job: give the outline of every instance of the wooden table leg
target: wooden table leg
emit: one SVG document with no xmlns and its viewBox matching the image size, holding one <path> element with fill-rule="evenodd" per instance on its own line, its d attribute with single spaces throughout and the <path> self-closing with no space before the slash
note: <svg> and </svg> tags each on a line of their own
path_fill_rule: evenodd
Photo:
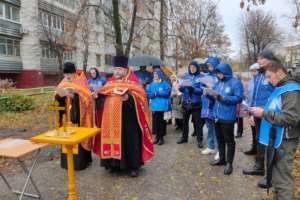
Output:
<svg viewBox="0 0 300 200">
<path fill-rule="evenodd" d="M 67 154 L 67 158 L 68 178 L 68 200 L 77 200 L 77 196 L 75 186 L 74 166 L 73 157 L 73 149 L 72 145 L 66 145 Z"/>
</svg>

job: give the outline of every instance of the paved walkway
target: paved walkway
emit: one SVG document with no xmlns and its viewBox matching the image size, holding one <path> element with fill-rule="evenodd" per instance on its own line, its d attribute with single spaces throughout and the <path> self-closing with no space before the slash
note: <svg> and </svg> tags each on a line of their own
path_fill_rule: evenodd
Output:
<svg viewBox="0 0 300 200">
<path fill-rule="evenodd" d="M 208 163 L 213 157 L 213 155 L 201 155 L 199 150 L 196 146 L 195 138 L 190 138 L 189 143 L 180 145 L 175 144 L 180 134 L 174 130 L 172 126 L 169 126 L 165 145 L 161 146 L 155 146 L 155 157 L 143 167 L 138 178 L 129 178 L 126 173 L 122 174 L 111 174 L 99 167 L 99 159 L 95 158 L 92 165 L 88 169 L 76 173 L 76 181 L 79 200 L 203 200 L 253 200 L 260 199 L 265 195 L 265 191 L 257 188 L 256 184 L 260 177 L 249 177 L 242 175 L 242 170 L 245 166 L 253 164 L 253 157 L 245 156 L 242 152 L 249 148 L 250 138 L 249 130 L 246 130 L 244 136 L 240 139 L 236 140 L 237 145 L 234 163 L 234 171 L 232 175 L 228 176 L 223 175 L 223 167 L 211 167 Z M 37 182 L 45 200 L 64 200 L 67 196 L 67 182 L 66 171 L 60 168 L 58 158 L 51 161 L 42 161 L 35 170 L 34 178 Z M 24 177 L 17 168 L 13 168 L 13 170 L 5 171 L 6 176 L 16 185 L 20 187 L 19 183 Z M 1 179 L 0 182 L 0 200 L 11 200 L 16 199 L 16 195 L 11 195 Z"/>
</svg>

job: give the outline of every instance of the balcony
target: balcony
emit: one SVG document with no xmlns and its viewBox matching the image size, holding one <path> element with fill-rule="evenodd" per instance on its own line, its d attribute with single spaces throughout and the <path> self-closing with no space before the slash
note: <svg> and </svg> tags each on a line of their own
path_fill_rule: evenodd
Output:
<svg viewBox="0 0 300 200">
<path fill-rule="evenodd" d="M 0 73 L 20 73 L 22 71 L 23 67 L 22 62 L 20 57 L 13 57 L 0 55 Z"/>
<path fill-rule="evenodd" d="M 0 18 L 0 34 L 4 35 L 11 36 L 19 38 L 21 38 L 21 31 L 20 33 L 21 28 L 21 24 L 10 21 L 3 19 Z"/>
</svg>

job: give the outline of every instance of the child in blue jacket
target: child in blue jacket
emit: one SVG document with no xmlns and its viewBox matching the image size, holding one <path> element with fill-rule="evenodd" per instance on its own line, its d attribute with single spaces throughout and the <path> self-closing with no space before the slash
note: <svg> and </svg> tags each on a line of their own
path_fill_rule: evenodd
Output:
<svg viewBox="0 0 300 200">
<path fill-rule="evenodd" d="M 166 122 L 164 119 L 164 112 L 168 111 L 170 107 L 170 100 L 171 88 L 169 84 L 164 80 L 164 76 L 162 72 L 159 70 L 155 70 L 153 74 L 153 80 L 146 88 L 146 92 L 150 102 L 150 109 L 152 112 L 152 118 L 153 132 L 156 136 L 156 137 L 153 143 L 156 144 L 160 145 L 164 144 L 164 137 L 166 134 Z"/>
</svg>

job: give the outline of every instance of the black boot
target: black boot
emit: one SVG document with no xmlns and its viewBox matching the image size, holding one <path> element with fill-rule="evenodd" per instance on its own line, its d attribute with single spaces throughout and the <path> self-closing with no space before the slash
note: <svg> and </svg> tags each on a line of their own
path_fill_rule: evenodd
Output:
<svg viewBox="0 0 300 200">
<path fill-rule="evenodd" d="M 265 171 L 264 168 L 264 158 L 258 157 L 260 158 L 256 158 L 256 162 L 253 168 L 249 169 L 244 169 L 243 172 L 244 175 L 251 175 L 264 176 Z"/>
<path fill-rule="evenodd" d="M 139 171 L 134 169 L 135 170 L 130 170 L 130 177 L 138 177 L 139 173 Z"/>
<path fill-rule="evenodd" d="M 187 143 L 188 142 L 187 138 L 181 137 L 177 140 L 177 144 Z"/>
<path fill-rule="evenodd" d="M 224 175 L 230 175 L 232 173 L 233 169 L 232 163 L 228 162 L 227 162 L 225 167 L 224 170 Z"/>
<path fill-rule="evenodd" d="M 203 142 L 202 141 L 198 141 L 197 146 L 199 148 L 203 148 Z"/>
<path fill-rule="evenodd" d="M 265 189 L 272 187 L 272 184 L 268 186 L 267 184 L 267 180 L 265 176 L 264 178 L 259 181 L 257 185 L 258 185 L 258 187 Z"/>
<path fill-rule="evenodd" d="M 220 160 L 214 160 L 209 163 L 211 166 L 219 166 L 226 165 L 226 164 L 225 160 L 218 159 Z"/>
<path fill-rule="evenodd" d="M 158 136 L 159 135 L 156 135 L 155 140 L 154 139 L 153 144 L 158 144 L 158 143 L 160 139 Z"/>
<path fill-rule="evenodd" d="M 159 145 L 163 145 L 164 143 L 164 138 L 162 136 L 161 138 L 157 144 Z"/>
</svg>

